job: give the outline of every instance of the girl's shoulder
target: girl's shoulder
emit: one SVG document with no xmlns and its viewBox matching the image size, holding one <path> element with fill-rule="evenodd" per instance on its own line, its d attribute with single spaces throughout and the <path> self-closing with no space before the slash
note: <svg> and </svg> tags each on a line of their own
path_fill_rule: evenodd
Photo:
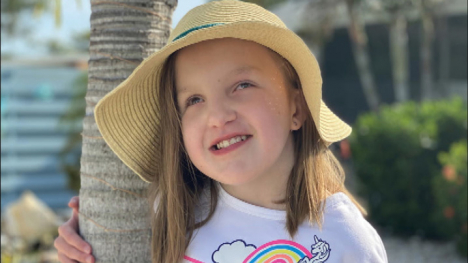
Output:
<svg viewBox="0 0 468 263">
<path fill-rule="evenodd" d="M 324 212 L 324 227 L 339 228 L 345 228 L 344 230 L 352 231 L 358 228 L 364 228 L 370 230 L 375 230 L 365 218 L 361 212 L 346 194 L 342 192 L 339 192 L 329 196 L 324 203 L 325 207 Z"/>
<path fill-rule="evenodd" d="M 362 214 L 347 195 L 343 192 L 338 192 L 333 194 L 332 194 L 327 197 L 324 203 L 325 207 L 325 213 L 335 217 L 346 217 L 351 216 L 355 217 L 355 216 L 363 218 Z"/>
<path fill-rule="evenodd" d="M 342 257 L 350 262 L 387 262 L 387 255 L 381 238 L 375 228 L 370 224 L 351 200 L 345 193 L 340 192 L 334 194 L 327 198 L 325 205 L 322 233 L 327 237 L 329 241 L 334 243 L 335 247 L 338 246 L 342 249 Z"/>
</svg>

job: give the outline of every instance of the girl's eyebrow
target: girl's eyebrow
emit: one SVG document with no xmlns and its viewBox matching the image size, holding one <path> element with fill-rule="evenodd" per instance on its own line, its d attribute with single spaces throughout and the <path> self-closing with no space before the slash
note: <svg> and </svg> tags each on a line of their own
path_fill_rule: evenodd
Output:
<svg viewBox="0 0 468 263">
<path fill-rule="evenodd" d="M 252 71 L 259 71 L 259 68 L 253 66 L 245 65 L 246 66 L 241 66 L 234 69 L 227 73 L 225 77 L 223 78 L 227 78 L 227 77 L 239 75 L 244 73 L 248 73 Z M 182 94 L 192 92 L 186 87 L 182 87 L 184 88 L 180 88 L 180 90 L 177 89 L 176 91 L 177 93 L 177 97 L 180 97 Z"/>
<path fill-rule="evenodd" d="M 229 77 L 231 75 L 238 75 L 244 73 L 250 72 L 256 70 L 260 70 L 256 67 L 252 66 L 245 65 L 247 66 L 242 66 L 237 68 L 233 70 L 229 73 L 228 72 Z"/>
</svg>

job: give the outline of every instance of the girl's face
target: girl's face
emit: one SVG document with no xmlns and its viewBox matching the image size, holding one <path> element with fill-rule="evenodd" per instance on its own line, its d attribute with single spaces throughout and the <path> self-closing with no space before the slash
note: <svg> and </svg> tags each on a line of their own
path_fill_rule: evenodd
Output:
<svg viewBox="0 0 468 263">
<path fill-rule="evenodd" d="M 253 42 L 229 38 L 202 42 L 185 48 L 178 52 L 175 63 L 176 75 L 177 102 L 181 113 L 183 142 L 190 158 L 194 165 L 207 176 L 223 184 L 236 186 L 250 183 L 262 177 L 269 176 L 275 173 L 290 172 L 294 161 L 293 141 L 291 129 L 297 130 L 300 126 L 297 104 L 298 90 L 291 88 L 289 82 L 284 76 L 282 69 L 270 50 Z M 221 143 L 221 150 L 216 144 Z M 234 144 L 228 145 L 224 140 Z"/>
</svg>

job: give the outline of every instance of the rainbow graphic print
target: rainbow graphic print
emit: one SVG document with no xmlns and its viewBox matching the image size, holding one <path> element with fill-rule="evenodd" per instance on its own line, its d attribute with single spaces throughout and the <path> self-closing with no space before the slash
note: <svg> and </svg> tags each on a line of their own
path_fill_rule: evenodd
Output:
<svg viewBox="0 0 468 263">
<path fill-rule="evenodd" d="M 330 255 L 331 249 L 329 244 L 325 241 L 314 236 L 315 243 L 311 245 L 311 249 L 310 251 L 300 244 L 287 240 L 277 240 L 266 243 L 257 248 L 255 245 L 249 244 L 240 239 L 221 244 L 216 251 L 212 252 L 212 263 L 230 263 L 234 262 L 251 263 L 322 263 L 327 261 Z M 192 263 L 203 263 L 203 262 L 187 256 L 183 258 Z"/>
<path fill-rule="evenodd" d="M 296 263 L 305 257 L 312 258 L 313 256 L 308 250 L 301 245 L 297 243 L 291 241 L 285 240 L 277 240 L 265 244 L 259 247 L 246 258 L 242 263 Z"/>
</svg>

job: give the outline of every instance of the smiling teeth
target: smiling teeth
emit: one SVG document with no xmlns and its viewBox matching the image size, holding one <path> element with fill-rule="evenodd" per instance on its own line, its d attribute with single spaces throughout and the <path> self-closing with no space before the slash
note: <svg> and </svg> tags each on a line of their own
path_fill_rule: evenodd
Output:
<svg viewBox="0 0 468 263">
<path fill-rule="evenodd" d="M 244 136 L 237 136 L 232 138 L 228 140 L 225 140 L 221 142 L 216 145 L 218 150 L 224 148 L 225 148 L 231 145 L 241 141 L 245 141 L 247 137 L 248 136 L 242 135 Z"/>
</svg>

